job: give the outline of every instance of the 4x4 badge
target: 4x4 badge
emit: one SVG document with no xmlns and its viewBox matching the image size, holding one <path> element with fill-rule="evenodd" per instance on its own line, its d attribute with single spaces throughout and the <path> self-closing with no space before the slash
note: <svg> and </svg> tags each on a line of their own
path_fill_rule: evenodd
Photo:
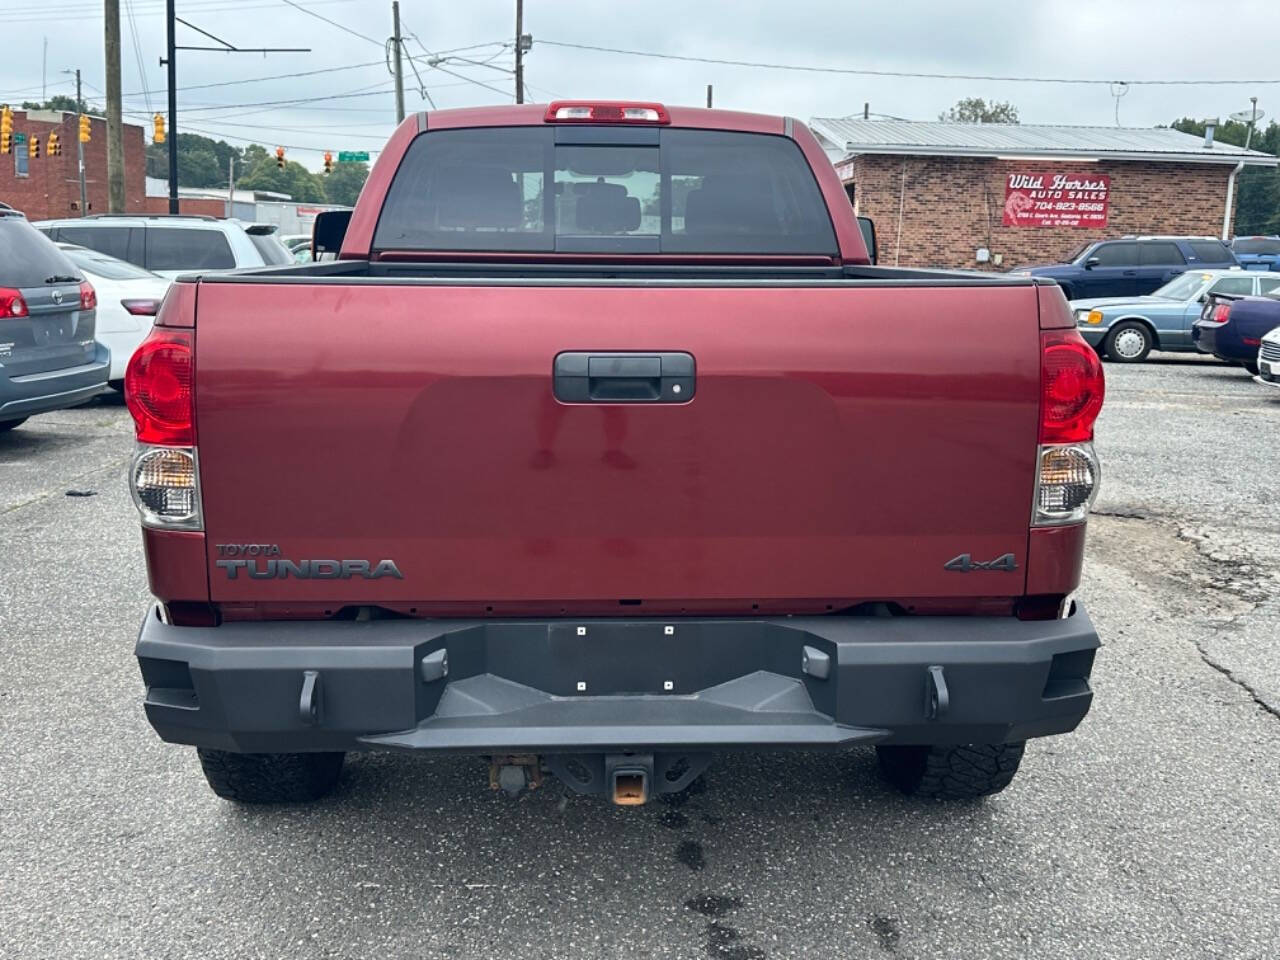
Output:
<svg viewBox="0 0 1280 960">
<path fill-rule="evenodd" d="M 969 553 L 965 553 L 958 556 L 944 564 L 944 569 L 952 571 L 968 573 L 977 570 L 1000 570 L 1012 572 L 1018 567 L 1013 553 L 1007 553 L 989 561 L 974 561 Z"/>
</svg>

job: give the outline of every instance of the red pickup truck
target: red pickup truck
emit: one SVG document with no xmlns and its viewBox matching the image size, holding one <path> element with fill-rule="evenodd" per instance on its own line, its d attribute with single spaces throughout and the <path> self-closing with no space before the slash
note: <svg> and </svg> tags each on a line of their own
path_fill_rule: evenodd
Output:
<svg viewBox="0 0 1280 960">
<path fill-rule="evenodd" d="M 491 784 L 514 794 L 553 773 L 571 789 L 628 805 L 686 787 L 720 750 L 875 746 L 887 778 L 909 793 L 964 798 L 1000 791 L 1015 774 L 1026 739 L 1073 730 L 1088 710 L 1097 633 L 1073 601 L 1099 468 L 1090 442 L 1104 392 L 1101 369 L 1054 284 L 1033 279 L 877 267 L 839 179 L 811 133 L 795 119 L 648 104 L 573 102 L 421 113 L 398 127 L 346 222 L 320 221 L 317 246 L 341 244 L 337 261 L 179 279 L 128 369 L 126 390 L 139 441 L 130 476 L 155 597 L 137 642 L 148 719 L 164 740 L 195 746 L 213 790 L 243 802 L 314 799 L 334 787 L 347 750 L 454 751 L 489 757 Z"/>
</svg>

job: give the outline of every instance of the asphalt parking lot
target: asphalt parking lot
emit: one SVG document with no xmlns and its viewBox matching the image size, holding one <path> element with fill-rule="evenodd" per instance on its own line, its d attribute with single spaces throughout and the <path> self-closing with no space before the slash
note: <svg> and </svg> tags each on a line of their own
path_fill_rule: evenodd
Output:
<svg viewBox="0 0 1280 960">
<path fill-rule="evenodd" d="M 191 750 L 160 744 L 145 722 L 131 642 L 148 600 L 135 513 L 123 484 L 132 428 L 122 405 L 107 403 L 36 418 L 0 441 L 0 957 L 21 958 L 306 957 L 1053 958 L 1276 958 L 1280 948 L 1280 454 L 1280 392 L 1255 385 L 1240 369 L 1168 354 L 1142 367 L 1107 366 L 1109 396 L 1097 437 L 1105 472 L 1081 593 L 1105 641 L 1095 671 L 1095 707 L 1076 735 L 1033 743 L 1014 786 L 982 804 L 948 805 L 904 799 L 880 783 L 870 749 L 845 755 L 751 754 L 721 757 L 696 791 L 630 811 L 544 789 L 513 802 L 489 791 L 482 760 L 355 756 L 335 796 L 314 806 L 241 810 L 208 792 Z"/>
</svg>

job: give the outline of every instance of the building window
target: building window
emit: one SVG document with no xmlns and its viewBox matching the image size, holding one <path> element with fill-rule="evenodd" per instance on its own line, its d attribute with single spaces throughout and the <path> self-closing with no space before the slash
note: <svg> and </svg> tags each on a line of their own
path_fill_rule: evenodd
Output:
<svg viewBox="0 0 1280 960">
<path fill-rule="evenodd" d="M 25 136 L 20 139 L 15 136 L 12 141 L 15 167 L 14 177 L 25 178 L 29 176 L 28 157 L 28 149 Z"/>
</svg>

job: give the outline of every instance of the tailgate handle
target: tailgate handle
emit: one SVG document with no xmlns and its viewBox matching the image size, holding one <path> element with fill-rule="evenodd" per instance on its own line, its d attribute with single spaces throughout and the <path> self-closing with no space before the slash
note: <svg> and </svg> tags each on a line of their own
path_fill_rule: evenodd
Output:
<svg viewBox="0 0 1280 960">
<path fill-rule="evenodd" d="M 554 360 L 553 381 L 555 397 L 563 403 L 685 403 L 693 398 L 695 387 L 695 363 L 691 354 L 683 352 L 644 353 L 638 352 L 574 352 L 559 353 Z"/>
</svg>

